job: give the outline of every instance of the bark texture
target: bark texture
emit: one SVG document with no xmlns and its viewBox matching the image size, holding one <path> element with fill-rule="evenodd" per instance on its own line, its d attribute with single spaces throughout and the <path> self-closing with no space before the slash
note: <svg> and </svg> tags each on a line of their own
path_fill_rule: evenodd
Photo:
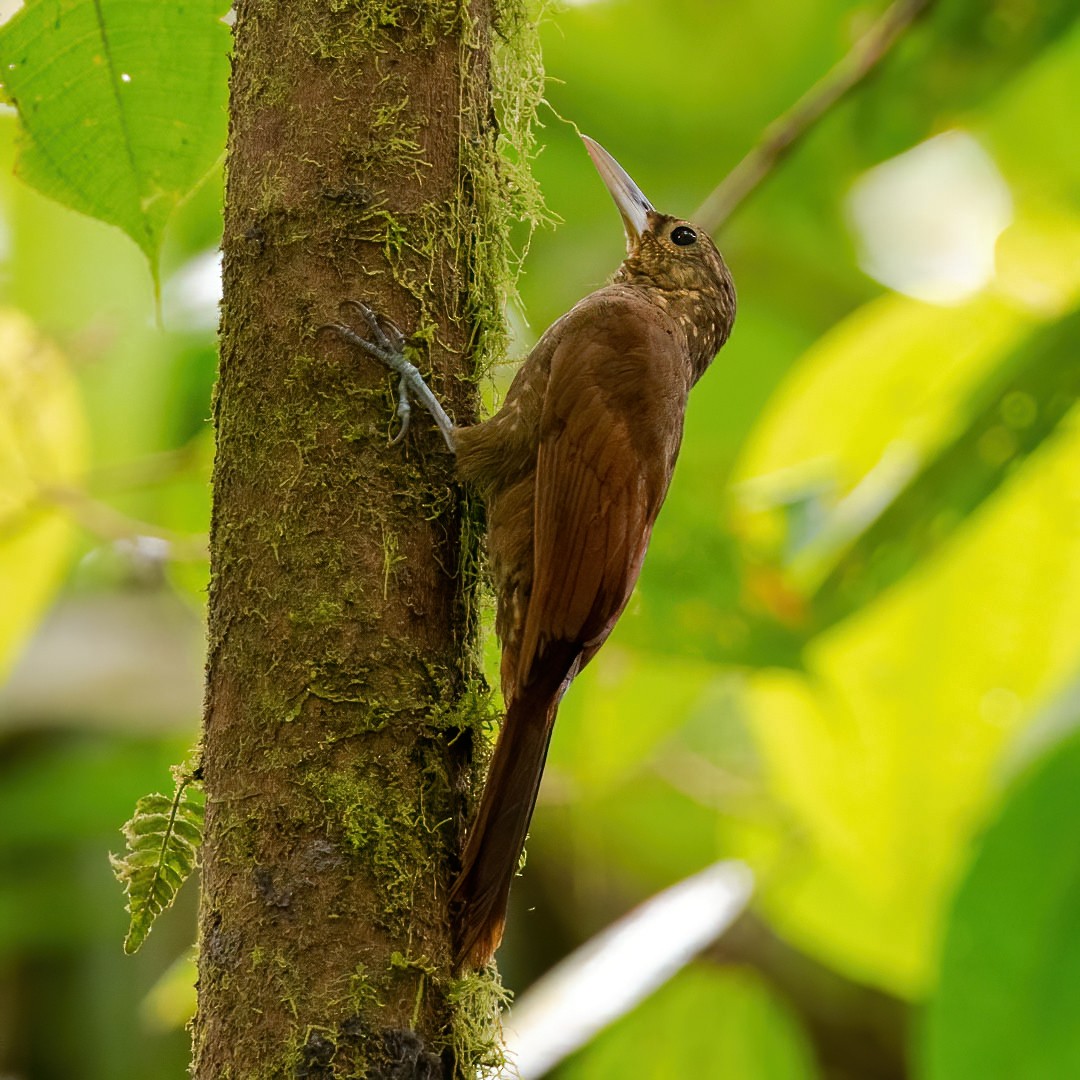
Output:
<svg viewBox="0 0 1080 1080">
<path fill-rule="evenodd" d="M 407 4 L 316 0 L 242 0 L 237 6 L 231 97 L 220 378 L 217 394 L 209 661 L 203 768 L 208 805 L 200 921 L 199 1007 L 194 1029 L 196 1078 L 467 1076 L 491 1050 L 494 985 L 488 978 L 452 980 L 446 896 L 468 810 L 474 747 L 488 707 L 475 656 L 477 524 L 437 432 L 421 412 L 403 446 L 387 447 L 393 404 L 387 373 L 316 331 L 345 297 L 364 298 L 425 344 L 418 361 L 451 414 L 464 423 L 474 418 L 476 356 L 497 337 L 499 281 L 488 271 L 506 236 L 498 200 L 485 195 L 498 185 L 488 49 L 494 24 L 508 17 L 495 0 Z"/>
</svg>

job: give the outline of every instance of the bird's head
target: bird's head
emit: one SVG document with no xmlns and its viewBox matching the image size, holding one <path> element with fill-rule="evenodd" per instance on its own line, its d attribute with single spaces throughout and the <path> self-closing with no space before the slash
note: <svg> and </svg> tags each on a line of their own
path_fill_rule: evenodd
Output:
<svg viewBox="0 0 1080 1080">
<path fill-rule="evenodd" d="M 735 315 L 735 288 L 729 269 L 709 234 L 691 222 L 657 211 L 618 162 L 594 140 L 583 135 L 583 141 L 622 217 L 627 239 L 627 255 L 614 280 L 656 290 L 657 299 L 689 330 L 695 329 L 702 347 L 714 352 L 727 340 Z"/>
</svg>

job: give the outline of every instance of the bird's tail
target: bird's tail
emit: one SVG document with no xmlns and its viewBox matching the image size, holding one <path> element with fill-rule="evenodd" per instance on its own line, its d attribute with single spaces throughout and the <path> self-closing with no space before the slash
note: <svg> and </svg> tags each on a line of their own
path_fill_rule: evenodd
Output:
<svg viewBox="0 0 1080 1080">
<path fill-rule="evenodd" d="M 462 869 L 452 889 L 450 900 L 455 922 L 456 965 L 476 969 L 483 967 L 491 958 L 502 940 L 509 891 L 524 844 L 537 796 L 559 700 L 568 678 L 564 676 L 537 680 L 514 699 L 508 709 L 496 743 L 480 805 L 462 857 Z"/>
</svg>

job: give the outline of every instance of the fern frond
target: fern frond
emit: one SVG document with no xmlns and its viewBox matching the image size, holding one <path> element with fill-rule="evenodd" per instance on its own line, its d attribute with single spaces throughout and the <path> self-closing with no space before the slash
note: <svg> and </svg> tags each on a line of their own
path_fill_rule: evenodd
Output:
<svg viewBox="0 0 1080 1080">
<path fill-rule="evenodd" d="M 179 767 L 173 770 L 176 787 L 172 798 L 155 792 L 137 801 L 134 815 L 121 829 L 126 842 L 126 851 L 123 856 L 109 855 L 113 872 L 125 890 L 130 923 L 124 943 L 125 953 L 135 953 L 146 938 L 156 917 L 172 904 L 180 887 L 193 870 L 202 839 L 204 807 L 203 795 L 196 782 L 194 769 Z"/>
</svg>

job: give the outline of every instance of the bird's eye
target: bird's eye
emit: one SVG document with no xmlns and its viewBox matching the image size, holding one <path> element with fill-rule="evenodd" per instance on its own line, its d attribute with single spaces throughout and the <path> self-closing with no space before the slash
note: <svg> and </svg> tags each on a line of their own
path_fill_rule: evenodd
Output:
<svg viewBox="0 0 1080 1080">
<path fill-rule="evenodd" d="M 695 243 L 697 239 L 697 234 L 693 229 L 687 226 L 679 226 L 670 233 L 670 238 L 673 243 L 679 246 L 689 246 Z"/>
</svg>

